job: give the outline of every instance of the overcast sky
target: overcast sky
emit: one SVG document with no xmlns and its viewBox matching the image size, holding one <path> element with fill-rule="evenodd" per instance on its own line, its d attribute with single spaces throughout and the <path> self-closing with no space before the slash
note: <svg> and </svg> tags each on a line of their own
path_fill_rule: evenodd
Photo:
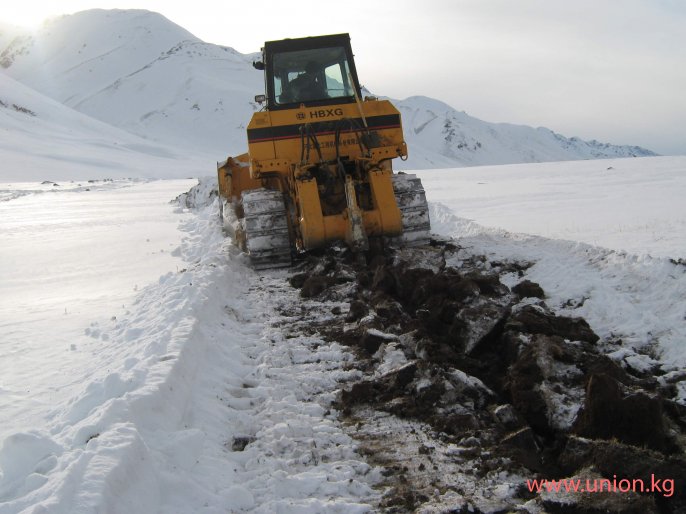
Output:
<svg viewBox="0 0 686 514">
<path fill-rule="evenodd" d="M 366 0 L 329 1 L 325 0 L 193 1 L 148 0 L 128 1 L 68 0 L 54 1 L 20 0 L 3 6 L 0 19 L 20 25 L 38 25 L 45 17 L 92 8 L 141 8 L 159 12 L 205 41 L 232 47 L 243 53 L 258 51 L 265 40 L 346 32 L 350 32 L 361 82 L 374 93 L 397 98 L 419 95 L 434 97 L 485 121 L 545 126 L 564 135 L 613 143 L 641 145 L 662 154 L 686 154 L 686 0 L 397 0 L 393 2 Z"/>
</svg>

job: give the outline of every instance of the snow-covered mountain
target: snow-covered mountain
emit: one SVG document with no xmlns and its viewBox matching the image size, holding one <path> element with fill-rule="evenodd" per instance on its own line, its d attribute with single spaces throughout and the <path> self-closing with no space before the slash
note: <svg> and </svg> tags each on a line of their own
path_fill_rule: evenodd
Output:
<svg viewBox="0 0 686 514">
<path fill-rule="evenodd" d="M 458 111 L 443 102 L 425 97 L 415 96 L 395 103 L 402 113 L 406 139 L 411 149 L 408 165 L 419 168 L 456 166 L 456 162 L 463 166 L 558 161 L 620 157 L 655 156 L 653 152 L 637 146 L 619 146 L 594 141 L 585 141 L 575 137 L 568 138 L 543 127 L 535 128 L 527 126 L 502 123 L 497 124 L 485 122 Z"/>
<path fill-rule="evenodd" d="M 0 161 L 0 182 L 10 181 L 75 180 L 102 178 L 134 177 L 159 177 L 159 168 L 166 168 L 165 177 L 183 177 L 203 175 L 206 167 L 172 148 L 140 137 L 76 111 L 36 91 L 4 74 L 0 73 Z"/>
<path fill-rule="evenodd" d="M 158 57 L 181 40 L 198 40 L 193 35 L 158 14 L 146 11 L 91 10 L 50 19 L 34 34 L 25 34 L 14 39 L 0 54 L 0 63 L 12 77 L 72 107 L 119 79 L 133 73 Z"/>
<path fill-rule="evenodd" d="M 254 95 L 263 92 L 263 76 L 250 66 L 255 54 L 243 55 L 230 48 L 204 43 L 189 32 L 156 13 L 138 10 L 91 10 L 49 20 L 37 33 L 14 36 L 9 43 L 0 34 L 0 64 L 6 74 L 56 100 L 85 114 L 140 136 L 195 153 L 203 152 L 217 159 L 246 150 L 245 125 L 258 106 L 253 102 Z M 639 147 L 617 146 L 564 137 L 547 129 L 483 122 L 438 101 L 422 96 L 395 102 L 402 111 L 410 156 L 405 168 L 423 168 L 613 157 L 646 156 L 655 154 Z"/>
<path fill-rule="evenodd" d="M 8 75 L 74 109 L 143 137 L 184 148 L 195 153 L 201 152 L 210 153 L 217 159 L 228 153 L 243 152 L 246 145 L 245 125 L 256 108 L 252 99 L 262 88 L 262 75 L 251 67 L 252 56 L 245 56 L 229 48 L 205 43 L 157 13 L 135 10 L 92 10 L 50 20 L 35 35 L 18 37 L 0 53 L 0 63 Z"/>
</svg>

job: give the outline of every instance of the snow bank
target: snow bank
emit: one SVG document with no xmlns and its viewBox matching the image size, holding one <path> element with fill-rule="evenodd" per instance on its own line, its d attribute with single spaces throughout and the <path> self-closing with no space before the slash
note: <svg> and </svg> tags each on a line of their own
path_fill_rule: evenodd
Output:
<svg viewBox="0 0 686 514">
<path fill-rule="evenodd" d="M 142 290 L 128 313 L 108 329 L 102 350 L 107 366 L 95 372 L 72 398 L 54 407 L 48 426 L 7 436 L 0 451 L 0 513 L 27 511 L 59 513 L 91 512 L 126 513 L 220 511 L 297 512 L 366 512 L 375 494 L 370 487 L 379 475 L 355 455 L 353 442 L 340 428 L 329 406 L 338 384 L 352 372 L 342 369 L 352 357 L 340 346 L 304 336 L 286 340 L 277 325 L 279 304 L 294 302 L 296 294 L 279 273 L 258 275 L 244 266 L 243 257 L 221 234 L 216 200 L 183 222 L 184 240 L 177 252 L 187 263 L 188 268 L 161 276 L 158 282 Z"/>
<path fill-rule="evenodd" d="M 686 186 L 686 156 L 503 166 L 418 172 L 431 203 L 432 228 L 436 233 L 457 238 L 466 251 L 486 252 L 499 259 L 529 261 L 536 264 L 527 271 L 526 277 L 540 284 L 550 297 L 545 300 L 561 314 L 585 317 L 598 336 L 630 350 L 620 358 L 634 367 L 654 366 L 653 359 L 658 358 L 668 371 L 686 368 L 686 326 L 683 321 L 683 299 L 686 294 L 686 268 L 683 264 L 686 253 L 686 204 L 681 200 Z M 681 399 L 686 403 L 686 384 L 682 383 Z M 610 346 L 607 352 L 612 353 L 618 348 Z M 513 285 L 521 278 L 512 277 Z"/>
<path fill-rule="evenodd" d="M 649 368 L 655 364 L 654 358 L 658 358 L 665 371 L 676 371 L 686 368 L 686 325 L 684 321 L 683 299 L 686 295 L 686 266 L 671 259 L 632 254 L 572 241 L 556 240 L 525 234 L 510 233 L 502 229 L 482 226 L 473 221 L 455 216 L 454 211 L 439 203 L 430 203 L 433 231 L 446 236 L 455 237 L 463 248 L 465 257 L 472 252 L 485 253 L 493 260 L 532 262 L 533 266 L 526 271 L 525 278 L 540 284 L 547 293 L 546 303 L 555 309 L 558 314 L 584 317 L 593 329 L 608 345 L 608 353 L 613 353 L 619 344 L 623 350 L 617 358 L 625 361 L 629 366 Z M 522 277 L 513 274 L 505 283 L 511 287 L 521 281 Z M 679 397 L 681 402 L 686 403 L 686 388 L 683 383 Z"/>
</svg>

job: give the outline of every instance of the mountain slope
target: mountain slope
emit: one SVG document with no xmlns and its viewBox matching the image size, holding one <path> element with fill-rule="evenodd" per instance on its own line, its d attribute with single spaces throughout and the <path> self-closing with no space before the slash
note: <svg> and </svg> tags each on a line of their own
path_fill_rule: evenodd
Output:
<svg viewBox="0 0 686 514">
<path fill-rule="evenodd" d="M 221 156 L 227 153 L 242 153 L 247 145 L 245 128 L 252 114 L 258 107 L 252 100 L 261 87 L 261 75 L 247 63 L 252 60 L 232 49 L 195 41 L 182 41 L 142 68 L 75 104 L 76 109 L 135 133 L 174 145 Z"/>
<path fill-rule="evenodd" d="M 262 90 L 262 75 L 251 67 L 252 56 L 245 56 L 229 48 L 204 43 L 188 32 L 156 13 L 138 10 L 91 10 L 54 19 L 47 23 L 34 35 L 27 35 L 17 38 L 0 53 L 0 63 L 7 74 L 52 98 L 91 116 L 141 136 L 188 149 L 193 152 L 205 152 L 221 156 L 228 152 L 242 152 L 245 145 L 245 125 L 254 111 L 251 99 Z"/>
<path fill-rule="evenodd" d="M 465 166 L 530 162 L 542 162 L 620 157 L 640 157 L 657 155 L 650 151 L 636 146 L 620 146 L 591 141 L 584 141 L 578 138 L 567 138 L 548 129 L 501 123 L 497 124 L 485 122 L 458 111 L 444 103 L 427 97 L 415 96 L 395 103 L 402 113 L 405 135 L 411 150 L 408 166 L 413 167 L 427 167 L 420 164 L 428 161 L 435 167 L 454 166 L 455 161 Z"/>
<path fill-rule="evenodd" d="M 100 121 L 93 119 L 39 93 L 0 72 L 0 163 L 0 181 L 74 180 L 123 177 L 160 177 L 159 170 L 164 169 L 164 177 L 184 177 L 202 174 L 202 167 L 170 148 L 144 139 Z"/>
<path fill-rule="evenodd" d="M 245 126 L 257 107 L 251 99 L 263 91 L 263 76 L 250 65 L 255 55 L 243 55 L 230 48 L 205 43 L 157 13 L 137 10 L 92 10 L 50 20 L 37 34 L 17 37 L 5 48 L 0 47 L 0 64 L 10 76 L 75 109 L 143 137 L 173 145 L 187 152 L 202 152 L 218 160 L 229 154 L 242 153 L 247 148 Z M 609 145 L 566 138 L 547 129 L 482 122 L 439 101 L 423 97 L 412 97 L 397 103 L 403 115 L 410 156 L 405 168 L 422 168 L 612 157 L 646 156 L 655 154 L 642 148 Z"/>
<path fill-rule="evenodd" d="M 0 63 L 12 77 L 57 100 L 71 106 L 144 66 L 174 45 L 183 40 L 198 40 L 193 35 L 156 13 L 139 10 L 101 10 L 97 9 L 51 19 L 45 22 L 37 32 L 17 38 L 0 53 Z"/>
</svg>

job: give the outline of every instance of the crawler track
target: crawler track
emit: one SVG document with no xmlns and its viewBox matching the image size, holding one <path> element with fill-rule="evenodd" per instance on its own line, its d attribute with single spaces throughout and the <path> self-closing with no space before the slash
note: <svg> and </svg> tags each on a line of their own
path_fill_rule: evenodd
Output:
<svg viewBox="0 0 686 514">
<path fill-rule="evenodd" d="M 287 220 L 287 214 L 282 192 L 262 188 L 244 192 L 241 199 L 244 217 L 240 219 L 240 244 L 248 254 L 254 269 L 277 268 L 291 266 L 291 245 Z"/>
<path fill-rule="evenodd" d="M 391 240 L 398 246 L 418 246 L 429 243 L 430 237 L 430 224 L 428 204 L 421 181 L 415 174 L 395 174 L 392 178 L 394 191 L 397 203 L 401 211 L 403 230 L 402 235 Z"/>
<path fill-rule="evenodd" d="M 246 191 L 242 194 L 241 201 L 243 214 L 236 235 L 237 242 L 248 255 L 254 268 L 259 269 L 286 267 L 290 266 L 292 261 L 292 247 L 288 227 L 286 206 L 281 192 L 261 188 L 256 190 Z M 430 225 L 428 205 L 420 179 L 416 175 L 406 174 L 393 175 L 393 184 L 396 200 L 401 211 L 403 231 L 402 235 L 390 239 L 393 245 L 403 247 L 412 247 L 428 244 L 430 237 Z"/>
</svg>

